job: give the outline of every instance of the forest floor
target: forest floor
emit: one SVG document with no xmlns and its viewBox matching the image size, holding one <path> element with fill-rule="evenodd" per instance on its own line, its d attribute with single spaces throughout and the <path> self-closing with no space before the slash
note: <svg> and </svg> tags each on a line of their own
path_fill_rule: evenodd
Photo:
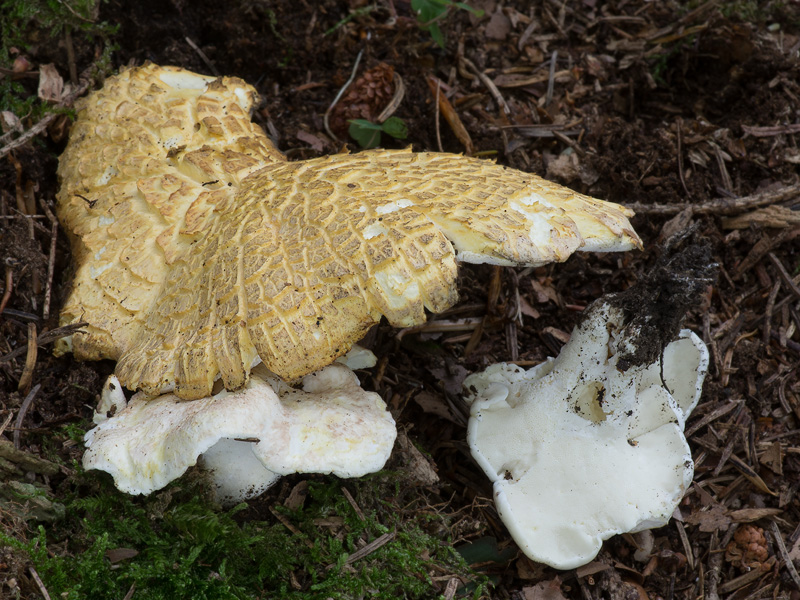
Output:
<svg viewBox="0 0 800 600">
<path fill-rule="evenodd" d="M 421 28 L 408 0 L 241 0 L 225 3 L 202 0 L 58 2 L 59 22 L 20 12 L 4 22 L 0 78 L 4 130 L 0 143 L 0 331 L 0 598 L 513 598 L 517 600 L 662 600 L 800 598 L 800 501 L 800 3 L 787 2 L 653 2 L 646 0 L 469 0 L 483 15 L 452 6 L 432 30 Z M 377 119 L 402 79 L 406 92 L 393 113 L 407 125 L 407 139 L 382 135 L 385 147 L 472 154 L 545 177 L 575 190 L 631 207 L 645 250 L 613 255 L 577 254 L 564 263 L 532 269 L 462 266 L 459 282 L 461 302 L 420 329 L 402 333 L 382 323 L 365 339 L 380 361 L 376 370 L 360 372 L 363 386 L 382 395 L 402 432 L 386 471 L 357 481 L 307 474 L 284 478 L 264 495 L 228 512 L 208 500 L 202 475 L 194 471 L 152 497 L 130 497 L 115 490 L 107 475 L 81 470 L 82 437 L 112 362 L 84 363 L 51 354 L 70 274 L 70 244 L 54 217 L 57 159 L 66 144 L 75 92 L 97 87 L 121 67 L 148 62 L 245 79 L 263 98 L 254 116 L 292 161 L 359 147 L 347 134 L 346 118 Z M 695 462 L 695 479 L 669 524 L 648 534 L 611 537 L 595 560 L 578 570 L 560 571 L 535 563 L 519 552 L 493 506 L 491 484 L 471 457 L 465 440 L 468 409 L 460 394 L 464 376 L 503 360 L 529 367 L 557 354 L 586 306 L 603 294 L 625 290 L 652 270 L 670 236 L 691 229 L 687 244 L 707 244 L 719 277 L 683 322 L 707 343 L 711 358 L 703 394 L 685 429 Z M 361 56 L 355 80 L 332 112 L 333 138 L 323 118 Z"/>
</svg>

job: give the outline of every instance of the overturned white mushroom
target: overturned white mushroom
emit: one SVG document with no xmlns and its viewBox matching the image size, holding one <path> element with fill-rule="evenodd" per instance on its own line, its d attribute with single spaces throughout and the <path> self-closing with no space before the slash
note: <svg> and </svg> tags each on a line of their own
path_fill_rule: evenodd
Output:
<svg viewBox="0 0 800 600">
<path fill-rule="evenodd" d="M 665 349 L 662 362 L 621 371 L 616 368 L 617 356 L 631 342 L 623 336 L 623 312 L 602 301 L 595 303 L 558 357 L 527 371 L 513 365 L 497 364 L 465 380 L 472 408 L 467 436 L 473 456 L 494 483 L 495 502 L 500 516 L 526 556 L 560 569 L 574 568 L 590 561 L 599 552 L 603 540 L 619 533 L 639 531 L 666 524 L 694 475 L 691 455 L 683 433 L 686 418 L 698 402 L 708 363 L 708 352 L 701 339 L 686 329 Z"/>
<path fill-rule="evenodd" d="M 227 502 L 253 497 L 261 493 L 281 475 L 293 473 L 332 473 L 342 477 L 358 477 L 381 469 L 389 456 L 396 436 L 395 423 L 378 394 L 363 391 L 354 373 L 344 365 L 335 364 L 302 378 L 302 389 L 295 389 L 255 368 L 254 375 L 243 389 L 235 392 L 222 391 L 211 397 L 187 402 L 170 393 L 151 399 L 140 393 L 113 416 L 103 420 L 104 414 L 98 413 L 100 425 L 86 433 L 87 450 L 82 461 L 86 469 L 98 469 L 111 473 L 119 490 L 134 494 L 146 494 L 163 487 L 181 475 L 203 455 L 204 465 L 212 474 L 220 501 Z M 120 407 L 120 386 L 111 380 L 105 385 L 101 413 L 113 406 Z"/>
</svg>

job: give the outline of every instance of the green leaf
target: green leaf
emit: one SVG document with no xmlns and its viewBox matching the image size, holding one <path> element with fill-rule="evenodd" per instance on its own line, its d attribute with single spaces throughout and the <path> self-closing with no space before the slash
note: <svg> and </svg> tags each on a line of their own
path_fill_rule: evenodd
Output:
<svg viewBox="0 0 800 600">
<path fill-rule="evenodd" d="M 469 12 L 480 18 L 484 16 L 484 11 L 480 9 L 476 9 L 462 2 L 456 2 L 455 5 L 460 8 Z"/>
<path fill-rule="evenodd" d="M 433 39 L 440 48 L 445 49 L 445 44 L 444 37 L 437 23 L 432 23 L 428 29 Z"/>
<path fill-rule="evenodd" d="M 438 18 L 444 14 L 451 3 L 446 1 L 438 0 L 412 0 L 411 5 L 413 10 L 417 16 L 417 20 L 420 24 L 424 25 Z"/>
<path fill-rule="evenodd" d="M 353 125 L 357 125 L 360 129 L 381 131 L 383 130 L 383 126 L 364 119 L 355 119 L 347 121 Z"/>
<path fill-rule="evenodd" d="M 393 116 L 386 120 L 381 127 L 384 132 L 397 139 L 406 139 L 408 135 L 408 129 L 403 119 Z"/>
<path fill-rule="evenodd" d="M 358 142 L 361 147 L 365 149 L 376 148 L 380 142 L 382 127 L 365 120 L 351 120 L 348 132 L 351 137 Z"/>
</svg>

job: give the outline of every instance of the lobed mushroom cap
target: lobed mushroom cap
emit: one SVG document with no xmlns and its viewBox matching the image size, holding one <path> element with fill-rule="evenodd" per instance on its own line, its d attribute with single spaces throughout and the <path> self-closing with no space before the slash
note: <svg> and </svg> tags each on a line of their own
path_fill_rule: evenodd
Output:
<svg viewBox="0 0 800 600">
<path fill-rule="evenodd" d="M 623 328 L 623 311 L 600 301 L 594 304 L 558 357 L 527 371 L 513 365 L 497 364 L 464 380 L 472 404 L 467 436 L 472 454 L 494 484 L 495 501 L 501 518 L 520 547 L 528 557 L 560 569 L 571 569 L 590 562 L 601 548 L 603 540 L 619 533 L 634 532 L 666 524 L 693 478 L 693 462 L 683 432 L 686 418 L 698 402 L 708 363 L 708 352 L 703 342 L 687 329 L 663 351 L 663 363 L 634 367 L 622 372 L 616 368 L 616 355 L 629 341 L 620 335 Z"/>
<path fill-rule="evenodd" d="M 71 236 L 77 266 L 72 291 L 61 314 L 62 325 L 86 320 L 90 326 L 73 336 L 71 348 L 80 359 L 118 359 L 117 374 L 123 385 L 153 395 L 173 390 L 181 398 L 194 399 L 210 395 L 214 380 L 221 377 L 227 390 L 244 386 L 252 366 L 260 362 L 286 380 L 319 370 L 344 353 L 383 315 L 396 327 L 423 323 L 426 309 L 437 313 L 456 303 L 456 260 L 507 265 L 537 265 L 564 260 L 576 250 L 623 251 L 642 245 L 627 219 L 632 213 L 617 205 L 584 196 L 535 176 L 480 160 L 449 154 L 378 150 L 289 163 L 247 117 L 256 93 L 238 78 L 215 79 L 174 68 L 149 65 L 123 72 L 79 104 L 78 118 L 60 163 L 59 215 Z"/>
<path fill-rule="evenodd" d="M 147 494 L 163 487 L 181 475 L 203 455 L 205 466 L 218 488 L 218 497 L 226 504 L 259 495 L 281 475 L 293 473 L 333 473 L 342 477 L 358 477 L 381 469 L 390 455 L 396 435 L 395 423 L 378 394 L 362 391 L 354 373 L 342 364 L 335 364 L 305 377 L 299 390 L 262 373 L 253 376 L 244 388 L 235 392 L 222 391 L 212 397 L 186 402 L 170 393 L 151 400 L 141 393 L 136 394 L 124 408 L 86 433 L 83 466 L 109 472 L 119 490 L 134 494 Z M 119 405 L 119 399 L 102 398 L 100 406 Z M 103 396 L 115 396 L 112 382 L 107 382 Z"/>
</svg>

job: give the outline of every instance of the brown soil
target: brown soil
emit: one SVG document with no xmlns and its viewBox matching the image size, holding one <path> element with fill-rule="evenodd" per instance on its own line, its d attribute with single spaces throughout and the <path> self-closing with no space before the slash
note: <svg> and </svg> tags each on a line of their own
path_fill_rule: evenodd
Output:
<svg viewBox="0 0 800 600">
<path fill-rule="evenodd" d="M 753 196 L 798 186 L 800 99 L 800 10 L 796 2 L 762 4 L 756 16 L 744 11 L 756 3 L 708 3 L 695 10 L 676 2 L 567 0 L 470 2 L 486 11 L 482 19 L 454 10 L 441 25 L 448 44 L 441 50 L 418 28 L 407 0 L 385 1 L 341 24 L 364 1 L 290 0 L 224 2 L 172 0 L 112 1 L 101 5 L 100 19 L 120 24 L 113 67 L 152 61 L 209 73 L 209 65 L 186 39 L 197 45 L 221 75 L 236 75 L 256 85 L 264 100 L 255 116 L 292 160 L 338 151 L 341 145 L 326 134 L 322 117 L 351 72 L 358 53 L 363 52 L 360 74 L 384 62 L 403 78 L 407 92 L 396 113 L 408 125 L 408 140 L 383 139 L 386 146 L 464 152 L 465 145 L 437 112 L 427 77 L 438 77 L 470 136 L 475 152 L 607 200 L 636 206 L 635 224 L 646 250 L 622 255 L 578 255 L 561 265 L 528 270 L 465 266 L 460 279 L 462 303 L 440 318 L 482 317 L 482 329 L 463 333 L 398 335 L 388 326 L 378 326 L 367 338 L 380 360 L 381 376 L 365 379 L 365 385 L 381 393 L 413 441 L 429 452 L 442 483 L 428 491 L 455 514 L 465 509 L 478 523 L 463 539 L 494 535 L 502 546 L 513 544 L 489 501 L 492 490 L 465 445 L 465 407 L 458 395 L 464 375 L 494 362 L 516 360 L 527 366 L 557 353 L 584 307 L 603 294 L 627 289 L 657 264 L 665 238 L 694 226 L 693 241 L 708 244 L 708 260 L 719 264 L 719 278 L 690 308 L 684 322 L 711 346 L 712 358 L 703 398 L 687 426 L 697 467 L 694 483 L 679 509 L 683 519 L 655 532 L 655 547 L 647 562 L 636 562 L 632 537 L 610 539 L 596 561 L 596 573 L 564 574 L 569 597 L 752 598 L 797 596 L 800 579 L 786 564 L 783 545 L 794 559 L 800 539 L 800 290 L 800 219 L 764 224 Z M 18 412 L 31 386 L 41 386 L 23 421 L 22 446 L 35 453 L 54 424 L 86 420 L 111 363 L 84 364 L 51 355 L 52 344 L 40 346 L 30 386 L 17 390 L 27 356 L 1 357 L 26 346 L 31 322 L 40 336 L 57 327 L 57 314 L 69 277 L 69 247 L 60 229 L 51 263 L 52 226 L 41 204 L 54 200 L 56 157 L 66 142 L 53 129 L 0 162 L 0 299 L 11 290 L 0 324 L 0 423 Z M 747 568 L 724 552 L 739 524 L 750 521 L 769 533 L 764 575 L 737 584 Z M 536 566 L 521 554 L 498 574 L 497 598 L 533 598 L 548 591 L 536 583 L 553 580 L 557 572 Z M 62 44 L 28 56 L 34 66 L 51 61 L 66 79 L 70 62 Z M 75 38 L 75 65 L 79 74 L 95 60 L 96 46 Z M 16 197 L 28 189 L 35 200 L 27 220 L 19 216 Z M 507 112 L 463 58 L 497 84 Z M 282 501 L 285 486 L 254 504 L 254 514 L 268 514 L 257 503 Z M 796 189 L 771 203 L 797 211 Z M 549 61 L 557 55 L 554 78 L 548 91 Z M 518 311 L 517 295 L 523 300 L 521 324 L 510 317 Z M 745 228 L 729 229 L 731 217 L 739 217 Z M 49 317 L 42 318 L 49 289 Z M 780 516 L 757 511 L 780 508 Z M 22 82 L 35 90 L 35 77 Z"/>
</svg>

